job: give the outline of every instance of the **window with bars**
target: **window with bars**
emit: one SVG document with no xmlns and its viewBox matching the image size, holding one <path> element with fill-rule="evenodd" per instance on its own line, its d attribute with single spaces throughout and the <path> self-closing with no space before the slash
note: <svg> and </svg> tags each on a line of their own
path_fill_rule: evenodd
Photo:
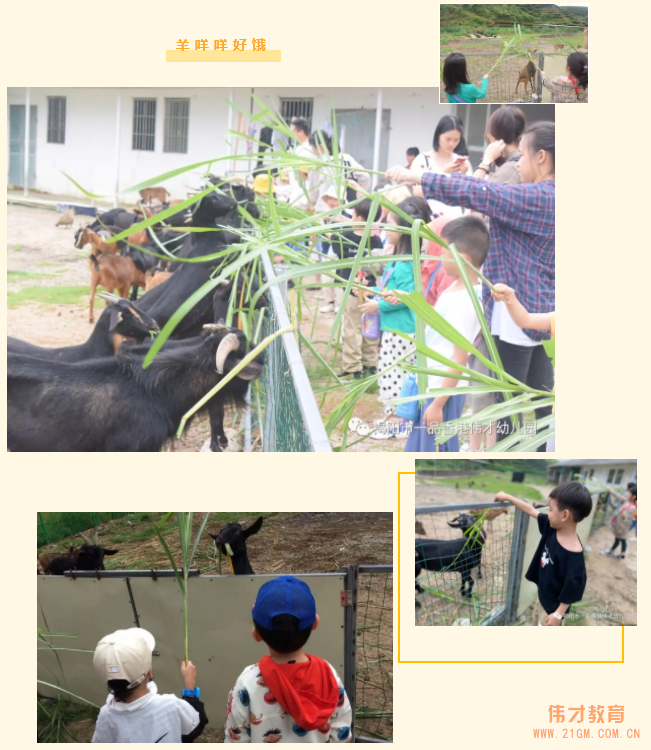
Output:
<svg viewBox="0 0 651 750">
<path fill-rule="evenodd" d="M 620 484 L 622 480 L 624 474 L 624 470 L 620 469 L 619 471 L 618 469 L 615 479 L 615 484 Z"/>
<path fill-rule="evenodd" d="M 615 470 L 613 469 L 614 470 L 610 470 L 608 474 L 607 483 L 608 484 L 612 483 L 615 474 Z"/>
<path fill-rule="evenodd" d="M 133 150 L 139 150 L 154 151 L 155 137 L 156 99 L 134 99 L 133 130 L 132 146 Z"/>
<path fill-rule="evenodd" d="M 313 107 L 314 99 L 281 99 L 281 114 L 285 121 L 289 123 L 292 117 L 301 117 L 307 119 L 311 132 L 312 126 Z"/>
<path fill-rule="evenodd" d="M 188 149 L 189 107 L 189 99 L 165 99 L 164 142 L 163 151 L 167 153 L 187 153 Z"/>
<path fill-rule="evenodd" d="M 64 144 L 65 142 L 66 99 L 66 97 L 48 97 L 48 116 L 47 139 L 47 143 Z"/>
</svg>

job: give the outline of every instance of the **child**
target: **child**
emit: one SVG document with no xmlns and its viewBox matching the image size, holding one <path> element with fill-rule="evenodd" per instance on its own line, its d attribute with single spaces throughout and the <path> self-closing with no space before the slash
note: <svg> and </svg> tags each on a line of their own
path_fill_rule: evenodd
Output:
<svg viewBox="0 0 651 750">
<path fill-rule="evenodd" d="M 455 262 L 446 261 L 445 266 L 448 274 L 457 280 L 441 293 L 434 310 L 470 342 L 474 341 L 481 329 L 474 306 Z M 465 399 L 464 393 L 455 396 L 442 395 L 427 399 L 422 406 L 420 424 L 415 427 L 409 437 L 405 448 L 406 452 L 433 452 L 437 450 L 436 435 L 427 432 L 432 424 L 441 424 L 461 417 Z M 468 260 L 473 268 L 480 269 L 486 257 L 490 243 L 489 233 L 485 223 L 477 216 L 465 216 L 447 223 L 440 232 L 449 244 L 454 244 L 461 255 Z M 455 345 L 439 332 L 427 327 L 425 335 L 427 346 L 438 354 L 465 368 L 468 361 L 468 353 Z M 429 375 L 428 389 L 448 389 L 466 385 L 466 381 L 453 377 Z M 440 446 L 440 451 L 459 452 L 459 435 L 455 435 Z M 427 364 L 428 369 L 445 370 L 460 375 L 460 372 L 429 358 Z M 465 269 L 478 297 L 481 291 L 477 275 L 470 267 Z M 452 258 L 450 250 L 441 247 L 441 258 Z"/>
<path fill-rule="evenodd" d="M 377 373 L 379 338 L 372 339 L 364 337 L 362 333 L 362 316 L 357 290 L 353 289 L 345 305 L 343 317 L 343 364 L 344 372 L 338 376 L 341 380 L 361 379 L 363 369 L 369 376 Z M 365 228 L 360 228 L 344 230 L 331 236 L 332 249 L 337 258 L 354 259 L 359 251 L 359 242 Z M 371 206 L 371 199 L 364 199 L 352 209 L 352 221 L 358 223 L 368 223 Z M 377 280 L 370 272 L 370 267 L 360 266 L 358 272 L 358 282 L 373 288 Z M 383 249 L 380 236 L 371 234 L 369 240 L 371 252 Z M 338 276 L 348 280 L 352 269 L 346 268 L 338 271 Z M 379 206 L 376 215 L 370 221 L 377 221 L 380 214 Z M 366 249 L 363 254 L 369 255 Z"/>
<path fill-rule="evenodd" d="M 401 336 L 400 333 L 413 336 L 415 329 L 415 314 L 391 292 L 400 291 L 411 293 L 415 288 L 413 265 L 412 261 L 387 263 L 379 287 L 369 292 L 366 296 L 378 295 L 358 308 L 364 313 L 380 312 L 381 339 L 380 343 L 379 366 L 381 370 L 387 370 L 379 378 L 379 399 L 383 404 L 386 417 L 392 415 L 395 410 L 394 399 L 400 396 L 403 381 L 408 374 L 401 366 L 393 367 L 395 361 L 414 348 L 413 344 Z M 415 219 L 419 218 L 426 224 L 431 220 L 431 213 L 425 200 L 414 196 L 397 205 L 400 209 Z M 409 233 L 387 231 L 387 240 L 394 248 L 393 255 L 411 254 L 411 237 Z M 410 228 L 412 223 L 389 212 L 387 219 L 389 224 L 406 228 Z M 376 431 L 372 436 L 378 440 L 389 436 L 384 432 Z M 405 361 L 413 362 L 414 354 Z"/>
<path fill-rule="evenodd" d="M 551 91 L 551 99 L 553 103 L 588 103 L 588 56 L 581 52 L 574 52 L 568 56 L 566 68 L 567 76 L 560 76 L 552 80 L 541 70 L 541 77 L 543 85 Z"/>
<path fill-rule="evenodd" d="M 186 687 L 180 699 L 173 695 L 158 695 L 152 672 L 152 653 L 155 648 L 155 639 L 148 631 L 138 628 L 114 632 L 100 641 L 94 653 L 94 668 L 107 685 L 110 693 L 105 706 L 101 709 L 92 742 L 97 743 L 169 743 L 192 742 L 201 735 L 208 722 L 203 703 L 199 699 L 201 690 L 196 687 L 196 667 L 190 662 L 183 662 L 181 669 Z"/>
<path fill-rule="evenodd" d="M 338 208 L 342 202 L 339 197 L 339 191 L 336 185 L 331 182 L 323 191 L 318 201 L 325 204 L 323 210 L 330 210 Z M 332 287 L 322 287 L 321 291 L 315 295 L 316 298 L 324 300 L 325 304 L 319 308 L 319 312 L 335 314 L 336 308 L 336 288 Z M 334 260 L 338 257 L 334 252 L 328 235 L 328 239 L 324 239 L 318 242 L 318 249 L 321 254 L 317 256 L 320 263 L 330 259 Z M 338 223 L 351 217 L 343 212 L 339 215 L 333 215 L 320 222 L 326 224 L 333 223 Z M 320 274 L 320 284 L 333 282 L 333 278 L 324 274 Z"/>
<path fill-rule="evenodd" d="M 270 654 L 243 671 L 230 694 L 228 702 L 224 741 L 245 743 L 310 742 L 352 742 L 351 730 L 352 710 L 342 683 L 334 668 L 323 659 L 304 652 L 304 647 L 313 631 L 319 624 L 315 601 L 308 585 L 291 576 L 285 576 L 265 583 L 260 589 L 253 610 L 253 640 L 266 643 Z"/>
<path fill-rule="evenodd" d="M 482 77 L 481 86 L 480 88 L 469 82 L 466 58 L 461 53 L 455 53 L 447 56 L 444 62 L 443 69 L 443 81 L 448 102 L 452 103 L 456 102 L 463 103 L 475 103 L 479 99 L 486 98 L 488 79 L 487 74 Z"/>
<path fill-rule="evenodd" d="M 637 491 L 637 487 L 635 483 L 629 484 L 626 497 L 621 496 L 608 486 L 608 491 L 614 496 L 620 500 L 621 504 L 617 509 L 611 521 L 615 538 L 614 544 L 611 549 L 602 551 L 601 555 L 614 556 L 620 559 L 624 560 L 627 546 L 626 535 L 629 531 L 631 522 L 636 515 Z M 615 556 L 614 552 L 621 542 L 621 554 Z"/>
<path fill-rule="evenodd" d="M 552 490 L 549 496 L 549 514 L 541 513 L 526 502 L 499 491 L 495 497 L 496 502 L 506 501 L 511 503 L 532 517 L 537 518 L 541 539 L 525 577 L 538 586 L 538 603 L 546 613 L 544 626 L 563 625 L 572 604 L 581 601 L 586 585 L 587 577 L 582 544 L 577 534 L 576 527 L 592 511 L 592 501 L 589 491 L 579 482 L 567 481 Z"/>
</svg>

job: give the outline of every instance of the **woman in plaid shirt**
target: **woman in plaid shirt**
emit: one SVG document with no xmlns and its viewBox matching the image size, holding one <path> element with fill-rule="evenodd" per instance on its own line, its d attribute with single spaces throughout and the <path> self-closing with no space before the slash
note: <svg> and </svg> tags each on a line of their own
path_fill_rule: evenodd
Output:
<svg viewBox="0 0 651 750">
<path fill-rule="evenodd" d="M 525 308 L 531 313 L 547 313 L 555 308 L 555 135 L 554 122 L 536 122 L 528 129 L 520 143 L 521 158 L 519 162 L 522 184 L 516 185 L 497 183 L 461 174 L 445 175 L 430 173 L 418 174 L 400 167 L 394 167 L 387 171 L 387 178 L 399 182 L 421 184 L 424 196 L 477 211 L 490 217 L 491 246 L 482 271 L 492 283 L 503 283 L 513 288 Z M 482 285 L 483 307 L 505 369 L 512 376 L 534 388 L 551 391 L 553 387 L 553 367 L 540 341 L 549 338 L 549 331 L 520 329 L 503 309 L 504 302 L 493 303 L 489 288 Z M 498 426 L 498 440 L 506 437 L 512 429 L 509 419 Z M 503 142 L 496 141 L 486 151 L 494 158 Z M 493 164 L 485 156 L 478 168 L 489 172 Z M 551 406 L 536 410 L 537 420 L 551 413 Z M 538 450 L 545 451 L 544 444 Z"/>
<path fill-rule="evenodd" d="M 576 52 L 568 55 L 566 69 L 567 75 L 551 79 L 541 70 L 541 79 L 544 86 L 551 91 L 553 103 L 588 103 L 588 57 L 584 53 Z"/>
</svg>

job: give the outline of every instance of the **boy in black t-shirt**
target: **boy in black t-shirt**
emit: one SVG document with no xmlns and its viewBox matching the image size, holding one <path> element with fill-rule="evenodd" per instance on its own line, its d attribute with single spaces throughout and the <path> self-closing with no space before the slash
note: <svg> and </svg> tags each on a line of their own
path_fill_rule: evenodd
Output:
<svg viewBox="0 0 651 750">
<path fill-rule="evenodd" d="M 577 524 L 589 515 L 592 509 L 592 500 L 589 492 L 581 483 L 568 481 L 554 488 L 549 496 L 549 514 L 541 513 L 526 502 L 502 492 L 497 493 L 494 500 L 510 502 L 532 517 L 537 518 L 541 539 L 525 577 L 537 585 L 539 602 L 546 614 L 544 625 L 562 625 L 571 605 L 582 599 L 587 579 L 582 544 L 576 532 Z"/>
<path fill-rule="evenodd" d="M 357 290 L 351 290 L 348 300 L 344 300 L 343 329 L 343 371 L 339 378 L 343 380 L 361 379 L 363 370 L 370 375 L 377 373 L 379 338 L 371 339 L 363 336 L 362 314 L 359 309 L 360 304 Z M 364 227 L 354 228 L 351 225 L 350 229 L 343 229 L 340 233 L 331 235 L 332 250 L 337 257 L 343 259 L 353 259 L 358 255 L 361 237 L 364 233 Z M 353 208 L 352 221 L 358 223 L 368 223 L 372 200 L 366 198 Z M 371 287 L 376 286 L 376 280 L 367 265 L 360 264 L 358 270 L 357 283 Z M 382 249 L 381 237 L 370 234 L 367 247 L 372 251 Z M 352 268 L 338 270 L 338 276 L 347 280 L 350 276 Z M 379 207 L 375 216 L 370 218 L 371 222 L 377 221 L 382 213 Z M 364 256 L 368 256 L 368 250 L 364 249 Z"/>
</svg>

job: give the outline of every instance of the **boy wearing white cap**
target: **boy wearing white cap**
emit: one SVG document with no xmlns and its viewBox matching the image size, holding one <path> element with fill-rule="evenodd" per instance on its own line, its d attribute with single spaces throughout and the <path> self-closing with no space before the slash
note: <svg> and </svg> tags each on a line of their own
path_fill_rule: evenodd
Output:
<svg viewBox="0 0 651 750">
<path fill-rule="evenodd" d="M 192 742 L 201 735 L 208 721 L 203 704 L 200 700 L 200 689 L 196 687 L 196 668 L 191 662 L 183 663 L 181 669 L 186 687 L 180 699 L 173 695 L 158 695 L 157 688 L 153 681 L 152 654 L 155 648 L 155 640 L 152 634 L 140 627 L 127 630 L 122 630 L 105 637 L 99 642 L 94 655 L 94 666 L 97 672 L 106 683 L 110 692 L 105 706 L 101 709 L 92 742 L 101 743 L 167 743 Z"/>
<path fill-rule="evenodd" d="M 319 623 L 315 601 L 308 585 L 292 576 L 285 576 L 268 582 L 261 587 L 253 609 L 254 639 L 267 645 L 270 654 L 243 671 L 229 697 L 224 742 L 252 743 L 351 742 L 352 709 L 343 685 L 334 667 L 319 657 L 304 652 L 304 646 Z"/>
</svg>

